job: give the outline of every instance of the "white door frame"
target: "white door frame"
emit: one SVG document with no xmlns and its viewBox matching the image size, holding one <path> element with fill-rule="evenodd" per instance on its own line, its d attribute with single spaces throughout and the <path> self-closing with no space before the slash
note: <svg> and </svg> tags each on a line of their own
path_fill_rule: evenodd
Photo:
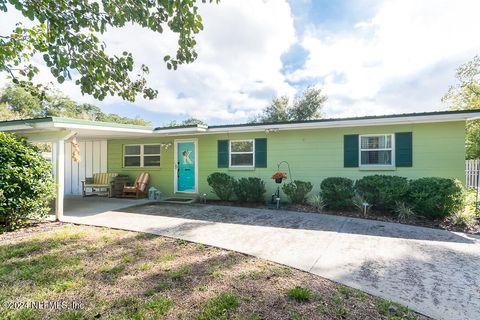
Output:
<svg viewBox="0 0 480 320">
<path fill-rule="evenodd" d="M 174 142 L 174 177 L 174 193 L 186 193 L 191 194 L 198 193 L 198 139 L 196 138 L 193 138 L 189 139 L 175 139 Z M 178 143 L 182 143 L 184 142 L 192 142 L 194 143 L 195 155 L 195 185 L 194 190 L 193 192 L 189 191 L 178 191 L 178 156 Z"/>
</svg>

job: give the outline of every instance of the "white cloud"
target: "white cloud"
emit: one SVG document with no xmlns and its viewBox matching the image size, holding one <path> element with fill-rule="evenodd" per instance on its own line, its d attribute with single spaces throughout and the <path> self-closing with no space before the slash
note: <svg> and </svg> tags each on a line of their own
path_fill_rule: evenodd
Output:
<svg viewBox="0 0 480 320">
<path fill-rule="evenodd" d="M 458 64 L 467 61 L 479 52 L 480 46 L 477 39 L 480 22 L 477 15 L 480 10 L 480 2 L 475 0 L 470 1 L 428 0 L 419 1 L 411 0 L 384 1 L 372 19 L 358 22 L 350 33 L 330 33 L 326 30 L 309 29 L 301 41 L 301 45 L 308 51 L 309 56 L 303 68 L 292 73 L 289 78 L 294 81 L 299 81 L 319 78 L 329 98 L 326 114 L 334 116 L 344 116 L 432 110 L 438 108 L 440 96 L 453 81 L 454 70 Z"/>
<path fill-rule="evenodd" d="M 281 72 L 282 65 L 281 56 L 296 41 L 292 15 L 288 3 L 283 0 L 241 0 L 223 0 L 218 4 L 200 4 L 200 11 L 204 24 L 204 30 L 197 37 L 197 50 L 200 56 L 193 64 L 180 66 L 176 71 L 168 71 L 163 61 L 164 54 L 175 54 L 177 40 L 171 32 L 160 35 L 150 31 L 134 26 L 108 31 L 103 37 L 109 52 L 118 54 L 126 50 L 131 51 L 137 64 L 143 63 L 150 66 L 149 85 L 159 90 L 158 98 L 152 101 L 145 101 L 140 96 L 134 104 L 148 110 L 180 115 L 190 115 L 204 119 L 216 118 L 232 122 L 244 121 L 252 115 L 259 112 L 274 96 L 285 94 L 293 95 L 296 90 L 286 82 L 285 76 Z M 104 105 L 122 102 L 120 98 L 108 97 L 102 102 L 95 102 L 90 96 L 81 96 L 80 91 L 73 83 L 67 81 L 59 88 L 76 100 Z M 53 79 L 48 72 L 42 72 L 41 80 L 45 81 Z"/>
<path fill-rule="evenodd" d="M 110 53 L 120 53 L 126 49 L 132 52 L 137 64 L 145 63 L 150 67 L 149 84 L 160 91 L 157 100 L 147 101 L 139 97 L 134 106 L 151 111 L 182 117 L 190 115 L 209 121 L 238 122 L 247 120 L 268 104 L 272 97 L 285 94 L 292 96 L 297 92 L 290 82 L 298 82 L 300 87 L 306 83 L 322 87 L 329 98 L 325 112 L 329 117 L 435 110 L 440 106 L 440 97 L 454 81 L 454 69 L 480 52 L 478 40 L 480 0 L 392 0 L 371 4 L 372 18 L 351 22 L 351 29 L 338 29 L 320 21 L 307 21 L 307 15 L 294 17 L 286 0 L 223 0 L 218 4 L 199 5 L 205 28 L 197 37 L 199 59 L 192 64 L 180 66 L 176 72 L 167 70 L 163 61 L 163 55 L 175 53 L 176 39 L 172 33 L 158 34 L 133 26 L 107 32 L 103 37 Z M 124 106 L 119 112 L 126 115 L 129 105 L 117 97 L 109 97 L 101 103 L 89 96 L 82 96 L 78 87 L 67 81 L 58 88 L 77 101 L 94 103 L 100 106 Z M 299 44 L 309 53 L 305 65 L 287 75 L 283 74 L 281 57 L 293 44 Z M 19 17 L 13 11 L 8 13 L 0 26 L 0 34 L 11 29 Z M 55 81 L 43 65 L 40 78 L 42 82 Z M 298 39 L 295 33 L 294 18 L 303 23 L 300 31 L 305 33 Z M 310 1 L 298 0 L 295 4 L 309 7 Z M 152 119 L 157 123 L 163 123 L 162 119 Z"/>
</svg>

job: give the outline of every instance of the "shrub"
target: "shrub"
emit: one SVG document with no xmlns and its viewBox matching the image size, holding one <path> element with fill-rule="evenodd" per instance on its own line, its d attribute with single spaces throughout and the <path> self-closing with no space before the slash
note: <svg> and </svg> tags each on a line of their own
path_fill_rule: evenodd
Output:
<svg viewBox="0 0 480 320">
<path fill-rule="evenodd" d="M 249 201 L 250 202 L 262 202 L 264 199 L 264 195 L 266 191 L 264 182 L 261 178 L 250 177 L 248 178 L 240 178 L 237 182 L 236 180 L 234 191 L 236 196 L 239 201 L 245 202 Z"/>
<path fill-rule="evenodd" d="M 24 139 L 17 139 L 13 135 L 0 132 L 0 225 L 2 224 L 8 229 L 13 229 L 20 226 L 28 219 L 37 219 L 46 217 L 50 210 L 49 205 L 49 201 L 54 197 L 54 183 L 52 173 L 52 166 L 41 154 L 37 147 L 29 143 Z"/>
<path fill-rule="evenodd" d="M 412 207 L 404 202 L 400 201 L 396 201 L 396 205 L 394 210 L 396 214 L 398 219 L 401 221 L 406 221 L 414 217 L 415 216 L 415 212 L 414 212 Z"/>
<path fill-rule="evenodd" d="M 471 206 L 467 206 L 462 210 L 458 211 L 453 214 L 451 218 L 453 224 L 459 226 L 466 227 L 464 228 L 470 229 L 474 228 L 477 223 L 477 220 L 475 211 L 473 207 Z"/>
<path fill-rule="evenodd" d="M 355 185 L 355 189 L 361 196 L 365 198 L 368 203 L 379 210 L 394 210 L 396 202 L 405 200 L 405 198 L 408 192 L 409 186 L 407 178 L 403 177 L 384 175 L 373 175 L 369 176 L 366 176 L 357 181 Z"/>
<path fill-rule="evenodd" d="M 234 191 L 235 183 L 235 179 L 225 173 L 215 172 L 207 177 L 207 182 L 212 189 L 213 192 L 217 195 L 220 200 L 224 201 L 228 201 L 231 197 Z"/>
<path fill-rule="evenodd" d="M 297 301 L 306 301 L 310 299 L 312 295 L 312 293 L 310 289 L 298 286 L 292 288 L 287 291 L 287 295 L 288 297 Z"/>
<path fill-rule="evenodd" d="M 351 200 L 354 208 L 360 213 L 365 216 L 367 215 L 371 207 L 371 205 L 366 201 L 364 197 L 355 192 L 355 193 Z M 365 209 L 365 204 L 367 204 L 366 207 Z"/>
<path fill-rule="evenodd" d="M 319 211 L 322 211 L 325 207 L 325 203 L 321 195 L 317 194 L 312 196 L 308 199 L 308 204 L 309 204 L 314 208 Z"/>
<path fill-rule="evenodd" d="M 306 195 L 312 190 L 313 186 L 310 182 L 306 182 L 298 180 L 294 180 L 294 181 L 283 185 L 282 188 L 283 191 L 287 196 L 290 199 L 291 203 L 297 204 L 301 204 L 305 203 Z"/>
<path fill-rule="evenodd" d="M 441 218 L 455 213 L 463 209 L 465 202 L 465 194 L 463 186 L 458 180 L 445 178 L 431 177 L 412 180 L 410 183 L 409 198 L 414 208 L 417 213 L 429 218 Z"/>
<path fill-rule="evenodd" d="M 354 194 L 353 183 L 352 179 L 337 177 L 331 177 L 323 180 L 320 186 L 321 188 L 321 195 L 327 207 L 333 209 L 338 209 L 347 208 L 351 206 L 353 202 L 351 200 Z"/>
</svg>

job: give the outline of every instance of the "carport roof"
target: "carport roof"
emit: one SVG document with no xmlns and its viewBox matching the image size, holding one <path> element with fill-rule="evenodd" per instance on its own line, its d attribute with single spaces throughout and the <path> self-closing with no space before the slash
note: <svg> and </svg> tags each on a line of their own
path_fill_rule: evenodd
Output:
<svg viewBox="0 0 480 320">
<path fill-rule="evenodd" d="M 48 137 L 55 136 L 54 133 L 65 132 L 69 131 L 74 132 L 78 138 L 101 139 L 129 137 L 139 137 L 151 135 L 153 131 L 153 128 L 141 126 L 121 124 L 108 122 L 92 121 L 87 120 L 58 117 L 43 117 L 45 118 L 24 119 L 18 120 L 4 121 L 0 122 L 0 131 L 14 132 L 17 134 L 35 138 L 35 140 L 41 140 L 43 136 L 48 138 L 44 139 L 49 141 Z"/>
<path fill-rule="evenodd" d="M 245 132 L 307 129 L 341 127 L 383 125 L 460 121 L 480 118 L 480 110 L 475 110 L 445 111 L 399 114 L 343 118 L 336 118 L 290 122 L 251 124 L 236 124 L 209 126 L 197 125 L 170 127 L 159 127 L 155 128 L 144 126 L 95 121 L 57 117 L 51 117 L 4 121 L 0 121 L 0 131 L 8 131 L 28 135 L 39 132 L 52 132 L 66 130 L 75 132 L 78 138 L 90 138 L 107 139 L 137 137 L 177 135 L 184 135 L 233 132 Z"/>
</svg>

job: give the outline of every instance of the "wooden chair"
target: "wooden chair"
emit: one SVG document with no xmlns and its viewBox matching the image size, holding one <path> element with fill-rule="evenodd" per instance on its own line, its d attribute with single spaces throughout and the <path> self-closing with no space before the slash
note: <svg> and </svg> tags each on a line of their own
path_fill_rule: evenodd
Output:
<svg viewBox="0 0 480 320">
<path fill-rule="evenodd" d="M 87 177 L 82 183 L 82 196 L 84 197 L 88 195 L 94 195 L 92 194 L 101 195 L 112 197 L 112 185 L 113 181 L 118 174 L 116 173 L 96 173 L 91 177 Z M 87 189 L 91 189 L 91 192 L 87 191 Z"/>
<path fill-rule="evenodd" d="M 147 196 L 147 187 L 149 178 L 149 174 L 145 172 L 142 172 L 136 179 L 133 185 L 129 187 L 126 183 L 123 188 L 123 197 L 131 197 L 140 198 L 140 196 L 145 197 Z"/>
</svg>

